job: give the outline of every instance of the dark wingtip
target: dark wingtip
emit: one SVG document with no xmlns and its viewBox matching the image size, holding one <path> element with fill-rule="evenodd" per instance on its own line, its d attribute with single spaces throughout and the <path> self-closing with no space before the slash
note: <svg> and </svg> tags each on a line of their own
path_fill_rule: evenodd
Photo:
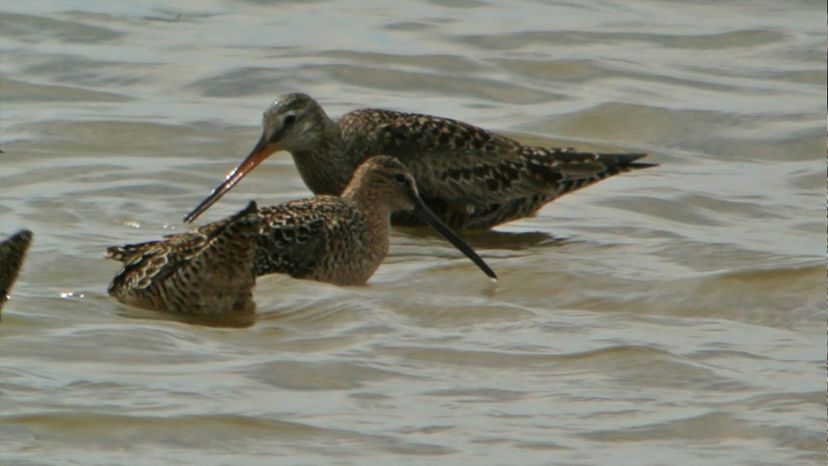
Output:
<svg viewBox="0 0 828 466">
<path fill-rule="evenodd" d="M 24 255 L 27 252 L 33 238 L 33 231 L 24 229 L 17 232 L 12 235 L 7 239 L 3 241 L 0 241 L 0 246 L 8 257 L 12 258 Z"/>
<path fill-rule="evenodd" d="M 656 163 L 642 162 L 636 162 L 648 156 L 648 153 L 600 153 L 600 159 L 610 167 L 615 167 L 619 169 L 642 169 L 656 167 L 660 165 Z"/>
<path fill-rule="evenodd" d="M 648 157 L 648 153 L 633 153 L 631 154 L 625 154 L 630 157 L 625 158 L 620 165 L 625 168 L 630 169 L 641 169 L 652 168 L 660 165 L 656 163 L 646 162 L 638 162 L 638 160 Z"/>
<path fill-rule="evenodd" d="M 248 213 L 252 213 L 258 211 L 258 207 L 256 202 L 255 200 L 251 200 L 243 211 L 245 214 Z"/>
<path fill-rule="evenodd" d="M 233 221 L 250 214 L 258 212 L 258 208 L 257 204 L 255 200 L 251 200 L 245 208 L 232 215 L 229 220 Z"/>
</svg>

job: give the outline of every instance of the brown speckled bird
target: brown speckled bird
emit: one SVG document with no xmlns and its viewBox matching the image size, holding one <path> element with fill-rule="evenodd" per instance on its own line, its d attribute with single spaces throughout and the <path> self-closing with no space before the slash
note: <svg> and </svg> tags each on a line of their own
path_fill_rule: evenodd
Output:
<svg viewBox="0 0 828 466">
<path fill-rule="evenodd" d="M 33 238 L 33 233 L 28 230 L 21 230 L 0 243 L 0 310 L 8 299 L 8 295 L 17 277 Z"/>
<path fill-rule="evenodd" d="M 107 257 L 123 262 L 124 266 L 116 275 L 108 288 L 108 293 L 122 302 L 141 307 L 172 312 L 207 315 L 211 315 L 250 311 L 254 308 L 252 294 L 255 279 L 252 268 L 256 247 L 257 234 L 261 222 L 256 204 L 252 201 L 245 209 L 230 217 L 204 226 L 193 232 L 166 236 L 163 240 L 108 248 Z"/>
<path fill-rule="evenodd" d="M 221 197 L 268 156 L 279 150 L 290 152 L 305 183 L 315 194 L 337 195 L 343 192 L 356 168 L 369 157 L 381 154 L 395 157 L 408 167 L 416 180 L 422 199 L 445 223 L 454 228 L 484 229 L 532 214 L 547 203 L 565 194 L 621 172 L 654 166 L 636 161 L 647 154 L 602 154 L 565 149 L 528 146 L 511 139 L 459 121 L 434 116 L 375 109 L 362 109 L 348 112 L 336 121 L 330 119 L 319 104 L 305 93 L 283 95 L 264 112 L 261 138 L 246 159 L 203 201 L 184 220 L 192 221 Z M 402 211 L 393 217 L 394 223 L 406 225 L 419 224 L 419 220 Z"/>
<path fill-rule="evenodd" d="M 396 159 L 385 156 L 371 157 L 357 169 L 341 196 L 320 195 L 310 199 L 292 201 L 259 211 L 265 223 L 260 232 L 254 269 L 257 276 L 272 273 L 286 273 L 298 278 L 307 278 L 342 285 L 362 285 L 371 277 L 388 252 L 391 213 L 408 210 L 440 233 L 490 277 L 496 278 L 495 274 L 479 256 L 460 238 L 447 227 L 427 208 L 419 197 L 415 181 L 409 171 Z"/>
<path fill-rule="evenodd" d="M 496 278 L 495 274 L 479 256 L 428 209 L 419 197 L 414 179 L 408 170 L 393 157 L 380 156 L 371 158 L 360 166 L 341 196 L 320 195 L 310 199 L 291 201 L 272 207 L 257 209 L 254 204 L 233 217 L 206 225 L 191 233 L 170 236 L 160 241 L 109 249 L 109 256 L 127 263 L 110 286 L 110 293 L 123 301 L 139 291 L 142 297 L 149 293 L 151 307 L 177 311 L 187 310 L 189 300 L 198 304 L 197 309 L 229 309 L 235 306 L 218 306 L 214 303 L 216 290 L 228 276 L 246 279 L 219 294 L 249 297 L 246 270 L 256 276 L 279 273 L 341 285 L 362 285 L 372 276 L 388 252 L 391 212 L 410 211 L 434 228 L 475 263 L 488 276 Z M 256 224 L 250 241 L 248 223 Z M 142 291 L 150 288 L 158 289 L 150 292 Z"/>
</svg>

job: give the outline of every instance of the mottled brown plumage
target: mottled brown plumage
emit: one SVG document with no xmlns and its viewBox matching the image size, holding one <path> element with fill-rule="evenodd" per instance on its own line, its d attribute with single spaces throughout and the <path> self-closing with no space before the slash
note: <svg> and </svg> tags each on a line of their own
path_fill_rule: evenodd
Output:
<svg viewBox="0 0 828 466">
<path fill-rule="evenodd" d="M 179 312 L 227 312 L 236 306 L 214 304 L 217 287 L 222 287 L 222 279 L 245 277 L 242 281 L 228 282 L 222 296 L 237 296 L 248 300 L 253 276 L 279 273 L 341 285 L 362 285 L 372 276 L 388 252 L 391 212 L 413 211 L 442 234 L 493 279 L 495 274 L 476 253 L 428 210 L 418 196 L 415 182 L 409 171 L 396 159 L 389 157 L 373 157 L 360 166 L 341 196 L 322 195 L 309 199 L 291 201 L 277 206 L 258 209 L 254 204 L 233 217 L 203 226 L 194 232 L 170 236 L 158 241 L 109 249 L 108 255 L 127 264 L 110 285 L 110 294 L 126 302 Z"/>
<path fill-rule="evenodd" d="M 567 193 L 624 171 L 654 166 L 636 161 L 646 154 L 602 154 L 564 149 L 527 146 L 511 139 L 459 121 L 434 116 L 375 109 L 362 109 L 349 112 L 336 121 L 330 119 L 319 104 L 309 96 L 300 93 L 283 96 L 264 112 L 262 137 L 251 153 L 185 220 L 192 221 L 270 154 L 281 149 L 290 152 L 305 183 L 314 193 L 337 195 L 343 191 L 355 169 L 367 158 L 379 154 L 394 156 L 410 169 L 416 180 L 423 200 L 448 225 L 455 228 L 486 228 L 532 214 L 545 204 Z M 394 215 L 395 224 L 415 224 L 419 222 L 406 212 Z"/>
<path fill-rule="evenodd" d="M 390 157 L 381 156 L 371 158 L 360 166 L 341 196 L 320 195 L 310 199 L 292 201 L 273 207 L 261 209 L 259 215 L 262 221 L 259 231 L 254 269 L 257 276 L 273 273 L 285 273 L 297 278 L 305 278 L 343 285 L 362 285 L 372 276 L 388 252 L 391 213 L 403 211 L 412 211 L 443 235 L 482 269 L 485 273 L 494 278 L 494 273 L 473 250 L 430 213 L 419 198 L 415 182 L 410 173 L 399 161 Z"/>
<path fill-rule="evenodd" d="M 252 202 L 244 210 L 228 218 L 202 227 L 194 232 L 167 236 L 163 240 L 108 248 L 107 257 L 123 262 L 124 266 L 116 275 L 108 288 L 108 293 L 125 303 L 141 307 L 173 312 L 196 314 L 223 314 L 253 310 L 252 291 L 255 281 L 251 265 L 254 259 L 256 241 L 260 220 L 256 204 Z"/>
<path fill-rule="evenodd" d="M 33 238 L 33 233 L 28 230 L 21 230 L 0 243 L 0 310 L 8 299 L 8 295 L 17 277 Z"/>
</svg>

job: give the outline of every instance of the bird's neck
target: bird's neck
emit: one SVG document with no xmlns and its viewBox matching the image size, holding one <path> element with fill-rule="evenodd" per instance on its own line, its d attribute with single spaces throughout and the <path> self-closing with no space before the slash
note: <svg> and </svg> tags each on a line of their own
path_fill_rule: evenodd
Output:
<svg viewBox="0 0 828 466">
<path fill-rule="evenodd" d="M 323 129 L 317 133 L 315 138 L 301 150 L 297 150 L 292 153 L 295 164 L 306 185 L 316 194 L 340 195 L 347 186 L 356 167 L 345 150 L 340 127 L 326 116 L 321 123 Z"/>
<path fill-rule="evenodd" d="M 386 236 L 390 228 L 390 218 L 391 210 L 386 199 L 366 182 L 360 179 L 356 179 L 346 187 L 341 197 L 351 204 L 353 208 L 361 212 L 372 226 L 372 230 Z"/>
</svg>

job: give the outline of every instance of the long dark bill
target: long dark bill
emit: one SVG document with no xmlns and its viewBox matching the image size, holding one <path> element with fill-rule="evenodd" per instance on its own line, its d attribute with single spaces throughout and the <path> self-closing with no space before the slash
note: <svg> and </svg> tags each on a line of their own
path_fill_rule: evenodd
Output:
<svg viewBox="0 0 828 466">
<path fill-rule="evenodd" d="M 415 199 L 412 199 L 415 205 L 415 213 L 420 219 L 428 224 L 443 236 L 453 245 L 470 259 L 488 276 L 497 280 L 497 275 L 475 251 L 462 239 L 436 216 L 423 202 L 419 197 L 415 195 Z"/>
<path fill-rule="evenodd" d="M 217 187 L 194 209 L 184 217 L 184 222 L 192 222 L 230 190 L 244 177 L 266 158 L 276 150 L 276 147 L 267 143 L 264 139 L 260 139 L 248 156 L 237 167 L 227 174 L 225 180 Z"/>
</svg>

